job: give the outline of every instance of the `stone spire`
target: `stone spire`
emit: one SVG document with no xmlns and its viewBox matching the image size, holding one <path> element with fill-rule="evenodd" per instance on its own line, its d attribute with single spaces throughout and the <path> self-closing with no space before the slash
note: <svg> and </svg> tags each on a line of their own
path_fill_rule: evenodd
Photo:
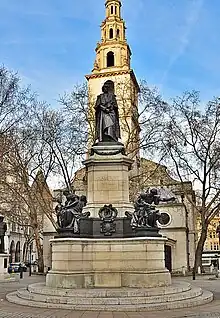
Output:
<svg viewBox="0 0 220 318">
<path fill-rule="evenodd" d="M 124 20 L 121 17 L 121 0 L 106 0 L 105 4 L 106 10 L 106 16 L 104 20 L 101 25 L 101 41 L 97 43 L 96 52 L 96 60 L 95 60 L 93 72 L 103 72 L 108 71 L 109 73 L 109 68 L 115 71 L 118 70 L 126 70 L 130 69 L 130 62 L 131 52 L 128 44 L 126 39 L 125 32 L 126 29 Z"/>
</svg>

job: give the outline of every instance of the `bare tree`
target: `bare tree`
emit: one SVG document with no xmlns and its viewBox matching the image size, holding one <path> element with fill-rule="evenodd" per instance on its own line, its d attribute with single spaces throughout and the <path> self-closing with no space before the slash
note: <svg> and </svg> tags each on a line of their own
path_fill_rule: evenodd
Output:
<svg viewBox="0 0 220 318">
<path fill-rule="evenodd" d="M 3 65 L 0 69 L 0 135 L 7 133 L 13 129 L 13 128 L 18 126 L 25 117 L 32 102 L 36 95 L 32 93 L 29 87 L 23 89 L 20 84 L 20 79 L 17 74 L 7 70 Z"/>
<path fill-rule="evenodd" d="M 135 160 L 136 165 L 130 175 L 132 191 L 131 199 L 135 196 L 140 184 L 142 172 L 138 171 L 140 163 L 140 154 L 155 157 L 159 158 L 159 145 L 161 141 L 161 134 L 164 124 L 163 117 L 168 105 L 164 102 L 157 89 L 149 87 L 145 81 L 140 81 L 140 91 L 135 90 L 133 85 L 129 80 L 121 82 L 120 80 L 114 82 L 116 95 L 118 101 L 121 132 L 123 136 L 123 141 L 128 154 L 131 158 Z M 75 86 L 70 94 L 66 94 L 60 98 L 60 102 L 63 107 L 69 127 L 74 127 L 81 139 L 78 136 L 78 140 L 81 140 L 82 150 L 81 154 L 88 152 L 90 148 L 95 141 L 95 113 L 94 109 L 97 96 L 93 96 L 88 90 L 86 82 L 85 84 Z M 139 112 L 138 109 L 138 102 L 139 104 Z"/>
<path fill-rule="evenodd" d="M 55 222 L 53 218 L 52 203 L 52 197 L 41 170 L 38 170 L 38 173 L 34 175 L 29 167 L 31 157 L 27 157 L 27 152 L 21 147 L 21 143 L 17 144 L 17 139 L 11 137 L 8 145 L 7 152 L 4 152 L 3 163 L 0 167 L 0 176 L 1 174 L 0 183 L 1 190 L 0 197 L 0 204 L 1 212 L 10 220 L 21 226 L 29 244 L 33 238 L 37 247 L 39 271 L 43 271 L 43 256 L 42 243 L 43 221 L 43 216 L 45 215 L 50 218 L 55 227 Z"/>
<path fill-rule="evenodd" d="M 115 83 L 115 89 L 119 107 L 120 124 L 122 132 L 126 136 L 125 147 L 131 155 L 132 152 L 136 153 L 141 150 L 149 150 L 158 143 L 159 138 L 160 139 L 163 121 L 162 119 L 167 106 L 158 92 L 155 88 L 150 89 L 145 81 L 141 81 L 140 86 L 140 93 L 133 92 L 130 81 L 116 82 Z M 83 147 L 90 146 L 95 142 L 95 116 L 94 109 L 96 97 L 89 94 L 86 83 L 75 86 L 70 94 L 66 94 L 60 98 L 60 102 L 64 107 L 64 112 L 66 112 L 66 117 L 69 122 L 77 131 L 83 141 Z M 138 113 L 138 106 L 136 102 L 139 102 L 139 107 L 140 111 Z M 92 141 L 87 143 L 87 140 L 91 140 Z M 131 144 L 137 145 L 132 147 Z"/>
<path fill-rule="evenodd" d="M 46 215 L 55 227 L 57 227 L 52 208 L 52 197 L 49 189 L 47 185 L 48 180 L 53 180 L 57 177 L 62 182 L 62 186 L 71 189 L 74 166 L 78 156 L 82 155 L 84 151 L 83 146 L 85 143 L 83 136 L 78 133 L 81 128 L 79 116 L 72 123 L 69 119 L 62 111 L 51 109 L 46 103 L 38 101 L 36 95 L 31 92 L 30 88 L 24 89 L 20 87 L 20 80 L 18 76 L 2 68 L 0 74 L 0 139 L 1 147 L 0 154 L 1 158 L 0 173 L 0 206 L 1 210 L 7 217 L 23 227 L 24 229 L 29 227 L 36 244 L 38 254 L 39 270 L 43 270 L 42 228 L 43 216 Z"/>
<path fill-rule="evenodd" d="M 196 91 L 185 93 L 182 97 L 176 98 L 167 113 L 167 124 L 163 136 L 163 145 L 162 149 L 167 158 L 168 163 L 183 186 L 185 180 L 189 180 L 194 181 L 198 190 L 196 192 L 196 200 L 192 200 L 194 199 L 185 192 L 185 196 L 192 205 L 199 216 L 201 221 L 201 234 L 198 240 L 195 257 L 194 269 L 197 270 L 198 266 L 202 266 L 202 254 L 204 245 L 207 235 L 207 230 L 211 220 L 219 213 L 220 209 L 220 99 L 216 98 L 211 101 L 205 106 L 200 104 L 199 95 Z"/>
</svg>

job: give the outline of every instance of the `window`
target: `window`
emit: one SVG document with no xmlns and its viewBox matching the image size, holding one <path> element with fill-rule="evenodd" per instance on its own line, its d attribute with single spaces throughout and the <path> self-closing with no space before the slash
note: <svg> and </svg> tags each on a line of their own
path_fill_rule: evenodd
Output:
<svg viewBox="0 0 220 318">
<path fill-rule="evenodd" d="M 110 28 L 109 33 L 109 38 L 112 39 L 113 37 L 113 30 L 114 29 Z"/>
<path fill-rule="evenodd" d="M 159 222 L 162 226 L 166 226 L 170 224 L 171 220 L 171 218 L 169 214 L 164 212 L 162 212 L 160 217 L 158 221 L 159 221 Z"/>
<path fill-rule="evenodd" d="M 111 50 L 109 53 L 108 51 L 107 58 L 107 67 L 111 67 L 115 65 L 115 61 L 114 54 Z"/>
<path fill-rule="evenodd" d="M 218 244 L 214 243 L 214 250 L 217 250 L 217 245 Z"/>
<path fill-rule="evenodd" d="M 120 31 L 121 30 L 117 29 L 117 38 L 121 37 L 120 36 Z"/>
<path fill-rule="evenodd" d="M 210 250 L 213 250 L 213 245 L 214 244 L 210 243 Z"/>
<path fill-rule="evenodd" d="M 12 224 L 12 232 L 16 232 L 16 225 L 13 221 Z"/>
<path fill-rule="evenodd" d="M 115 15 L 117 15 L 117 7 L 115 5 Z"/>
<path fill-rule="evenodd" d="M 210 237 L 211 239 L 212 237 L 212 233 L 211 231 L 209 235 Z"/>
<path fill-rule="evenodd" d="M 213 232 L 213 238 L 216 238 L 216 234 L 217 233 Z"/>
<path fill-rule="evenodd" d="M 114 14 L 114 8 L 115 7 L 111 6 L 111 14 Z"/>
</svg>

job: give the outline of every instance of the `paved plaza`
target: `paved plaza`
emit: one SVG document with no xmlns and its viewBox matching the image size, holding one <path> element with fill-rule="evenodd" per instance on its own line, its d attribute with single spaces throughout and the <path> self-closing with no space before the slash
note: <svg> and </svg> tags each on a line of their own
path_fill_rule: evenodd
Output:
<svg viewBox="0 0 220 318">
<path fill-rule="evenodd" d="M 181 278 L 180 280 L 188 281 L 199 287 L 212 291 L 214 294 L 214 301 L 208 305 L 197 307 L 184 309 L 165 311 L 132 313 L 126 312 L 89 312 L 65 310 L 35 308 L 17 305 L 7 302 L 5 295 L 20 288 L 23 288 L 30 284 L 44 281 L 45 277 L 37 275 L 29 277 L 26 272 L 24 278 L 18 282 L 0 283 L 0 318 L 59 318 L 63 317 L 68 318 L 158 318 L 191 317 L 201 317 L 199 318 L 208 317 L 220 317 L 220 279 L 210 280 L 210 277 L 200 277 L 195 280 L 197 281 L 192 281 L 191 277 L 185 278 Z"/>
</svg>

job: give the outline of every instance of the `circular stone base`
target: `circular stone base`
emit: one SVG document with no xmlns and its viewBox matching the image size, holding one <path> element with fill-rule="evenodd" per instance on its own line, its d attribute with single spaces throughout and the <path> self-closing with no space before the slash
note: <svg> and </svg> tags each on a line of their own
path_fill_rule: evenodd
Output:
<svg viewBox="0 0 220 318">
<path fill-rule="evenodd" d="M 119 287 L 121 288 L 125 287 L 132 288 L 146 288 L 146 286 L 149 288 L 167 286 L 171 285 L 171 279 L 169 271 L 165 269 L 163 270 L 158 270 L 142 272 L 129 271 L 125 272 L 114 272 L 106 271 L 86 272 L 82 273 L 76 272 L 69 272 L 69 273 L 57 271 L 51 271 L 47 274 L 46 279 L 46 286 L 54 288 L 64 288 L 68 289 L 79 288 L 115 288 Z"/>
<path fill-rule="evenodd" d="M 56 308 L 76 310 L 97 311 L 147 311 L 173 309 L 196 306 L 208 303 L 213 300 L 213 294 L 209 292 L 200 290 L 202 288 L 192 288 L 190 284 L 186 283 L 179 282 L 167 287 L 141 289 L 137 288 L 110 288 L 88 289 L 59 289 L 47 287 L 43 283 L 30 285 L 27 289 L 21 289 L 16 292 L 11 293 L 6 296 L 7 300 L 17 304 L 35 307 Z"/>
</svg>

